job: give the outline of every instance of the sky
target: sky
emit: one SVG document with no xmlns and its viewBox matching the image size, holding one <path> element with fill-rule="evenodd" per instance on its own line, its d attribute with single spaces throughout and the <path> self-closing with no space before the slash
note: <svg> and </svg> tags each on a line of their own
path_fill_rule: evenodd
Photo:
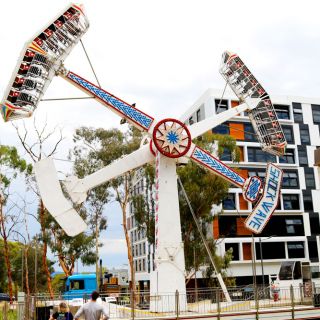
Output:
<svg viewBox="0 0 320 320">
<path fill-rule="evenodd" d="M 319 97 L 320 80 L 317 61 L 320 56 L 320 24 L 319 13 L 320 5 L 318 1 L 275 0 L 263 1 L 245 0 L 239 1 L 187 0 L 82 0 L 91 26 L 82 40 L 101 84 L 103 88 L 129 103 L 135 103 L 138 108 L 159 120 L 169 117 L 178 118 L 209 88 L 224 89 L 224 82 L 218 71 L 222 53 L 226 50 L 235 52 L 239 55 L 270 95 L 290 95 L 312 97 Z M 7 86 L 23 45 L 54 18 L 70 2 L 63 0 L 1 1 L 1 18 L 0 41 L 2 48 L 0 55 L 0 97 Z M 69 150 L 72 146 L 72 138 L 75 128 L 82 126 L 110 128 L 120 126 L 118 117 L 94 100 L 74 100 L 70 101 L 41 102 L 33 116 L 25 121 L 30 143 L 34 137 L 32 126 L 34 120 L 40 125 L 47 121 L 47 127 L 52 130 L 57 126 L 63 130 L 64 140 L 55 156 L 56 159 L 66 159 Z M 116 203 L 111 203 L 104 212 L 108 218 L 108 229 L 101 235 L 103 264 L 109 267 L 122 267 L 127 264 L 125 242 L 121 225 L 121 213 Z M 95 79 L 80 43 L 79 43 L 64 62 L 66 68 L 95 83 Z M 45 98 L 84 97 L 83 93 L 57 76 L 46 91 Z M 22 150 L 12 123 L 4 123 L 0 118 L 0 144 L 13 145 Z M 70 172 L 71 165 L 64 161 L 56 160 L 56 166 L 62 176 Z M 23 124 L 20 120 L 14 123 L 21 128 Z M 80 265 L 80 270 L 86 270 Z"/>
</svg>

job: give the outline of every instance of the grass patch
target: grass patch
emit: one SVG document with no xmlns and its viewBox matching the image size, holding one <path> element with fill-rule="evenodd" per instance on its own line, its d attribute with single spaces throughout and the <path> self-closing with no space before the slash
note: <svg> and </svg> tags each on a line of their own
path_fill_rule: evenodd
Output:
<svg viewBox="0 0 320 320">
<path fill-rule="evenodd" d="M 9 320 L 16 320 L 17 318 L 17 314 L 16 310 L 8 310 L 7 312 L 7 316 L 6 318 L 3 312 L 4 311 L 0 309 L 0 320 L 3 320 L 7 318 Z"/>
</svg>

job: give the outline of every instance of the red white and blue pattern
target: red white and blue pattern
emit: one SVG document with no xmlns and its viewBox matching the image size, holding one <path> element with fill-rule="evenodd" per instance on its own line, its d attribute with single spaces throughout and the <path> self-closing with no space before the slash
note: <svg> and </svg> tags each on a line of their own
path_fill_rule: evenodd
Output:
<svg viewBox="0 0 320 320">
<path fill-rule="evenodd" d="M 245 180 L 243 177 L 216 158 L 215 157 L 204 150 L 196 146 L 191 157 L 191 159 L 192 159 L 205 166 L 212 170 L 217 174 L 223 177 L 228 180 L 232 183 L 236 185 L 241 187 L 245 184 Z"/>
<path fill-rule="evenodd" d="M 257 234 L 261 233 L 264 228 L 271 217 L 277 206 L 279 201 L 281 187 L 283 174 L 283 171 L 272 163 L 269 163 L 267 167 L 265 182 L 263 193 L 258 203 L 255 207 L 250 215 L 246 218 L 245 224 L 246 228 Z"/>
<path fill-rule="evenodd" d="M 159 151 L 159 152 L 167 157 L 172 158 L 177 158 L 181 157 L 186 154 L 189 150 L 191 145 L 191 136 L 189 131 L 187 127 L 183 123 L 178 120 L 170 118 L 165 119 L 157 123 L 153 131 L 153 142 L 155 146 Z"/>
<path fill-rule="evenodd" d="M 145 131 L 148 131 L 154 119 L 134 107 L 111 94 L 104 90 L 98 87 L 86 80 L 72 72 L 68 72 L 67 77 L 77 84 L 83 89 L 90 93 L 101 100 L 116 111 L 121 114 L 130 121 L 130 120 L 135 124 Z"/>
<path fill-rule="evenodd" d="M 259 195 L 260 191 L 262 187 L 262 182 L 259 177 L 255 176 L 248 178 L 248 183 L 245 184 L 247 185 L 244 189 L 243 197 L 248 201 L 252 202 L 256 201 Z"/>
</svg>

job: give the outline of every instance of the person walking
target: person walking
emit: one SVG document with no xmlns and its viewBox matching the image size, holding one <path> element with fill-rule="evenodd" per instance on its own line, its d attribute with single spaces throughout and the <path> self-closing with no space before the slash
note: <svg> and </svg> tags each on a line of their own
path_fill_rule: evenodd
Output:
<svg viewBox="0 0 320 320">
<path fill-rule="evenodd" d="M 107 311 L 105 307 L 97 302 L 98 297 L 99 299 L 99 294 L 97 291 L 93 291 L 91 295 L 91 300 L 82 306 L 80 308 L 76 313 L 74 317 L 75 320 L 79 320 L 79 317 L 83 315 L 85 320 L 100 320 L 100 319 L 102 315 L 104 316 L 103 320 L 107 320 L 109 319 Z"/>
</svg>

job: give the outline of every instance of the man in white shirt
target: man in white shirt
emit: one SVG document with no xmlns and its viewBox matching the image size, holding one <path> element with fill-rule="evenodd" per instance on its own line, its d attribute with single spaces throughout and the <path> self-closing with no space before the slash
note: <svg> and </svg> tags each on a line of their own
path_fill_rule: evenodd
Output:
<svg viewBox="0 0 320 320">
<path fill-rule="evenodd" d="M 84 315 L 84 319 L 87 320 L 100 320 L 100 319 L 102 315 L 104 316 L 103 320 L 107 320 L 109 319 L 108 314 L 106 308 L 102 305 L 97 303 L 97 299 L 99 298 L 99 294 L 97 291 L 93 291 L 91 295 L 91 300 L 87 303 L 82 306 L 76 313 L 74 317 L 75 320 L 79 320 L 80 315 Z"/>
</svg>

